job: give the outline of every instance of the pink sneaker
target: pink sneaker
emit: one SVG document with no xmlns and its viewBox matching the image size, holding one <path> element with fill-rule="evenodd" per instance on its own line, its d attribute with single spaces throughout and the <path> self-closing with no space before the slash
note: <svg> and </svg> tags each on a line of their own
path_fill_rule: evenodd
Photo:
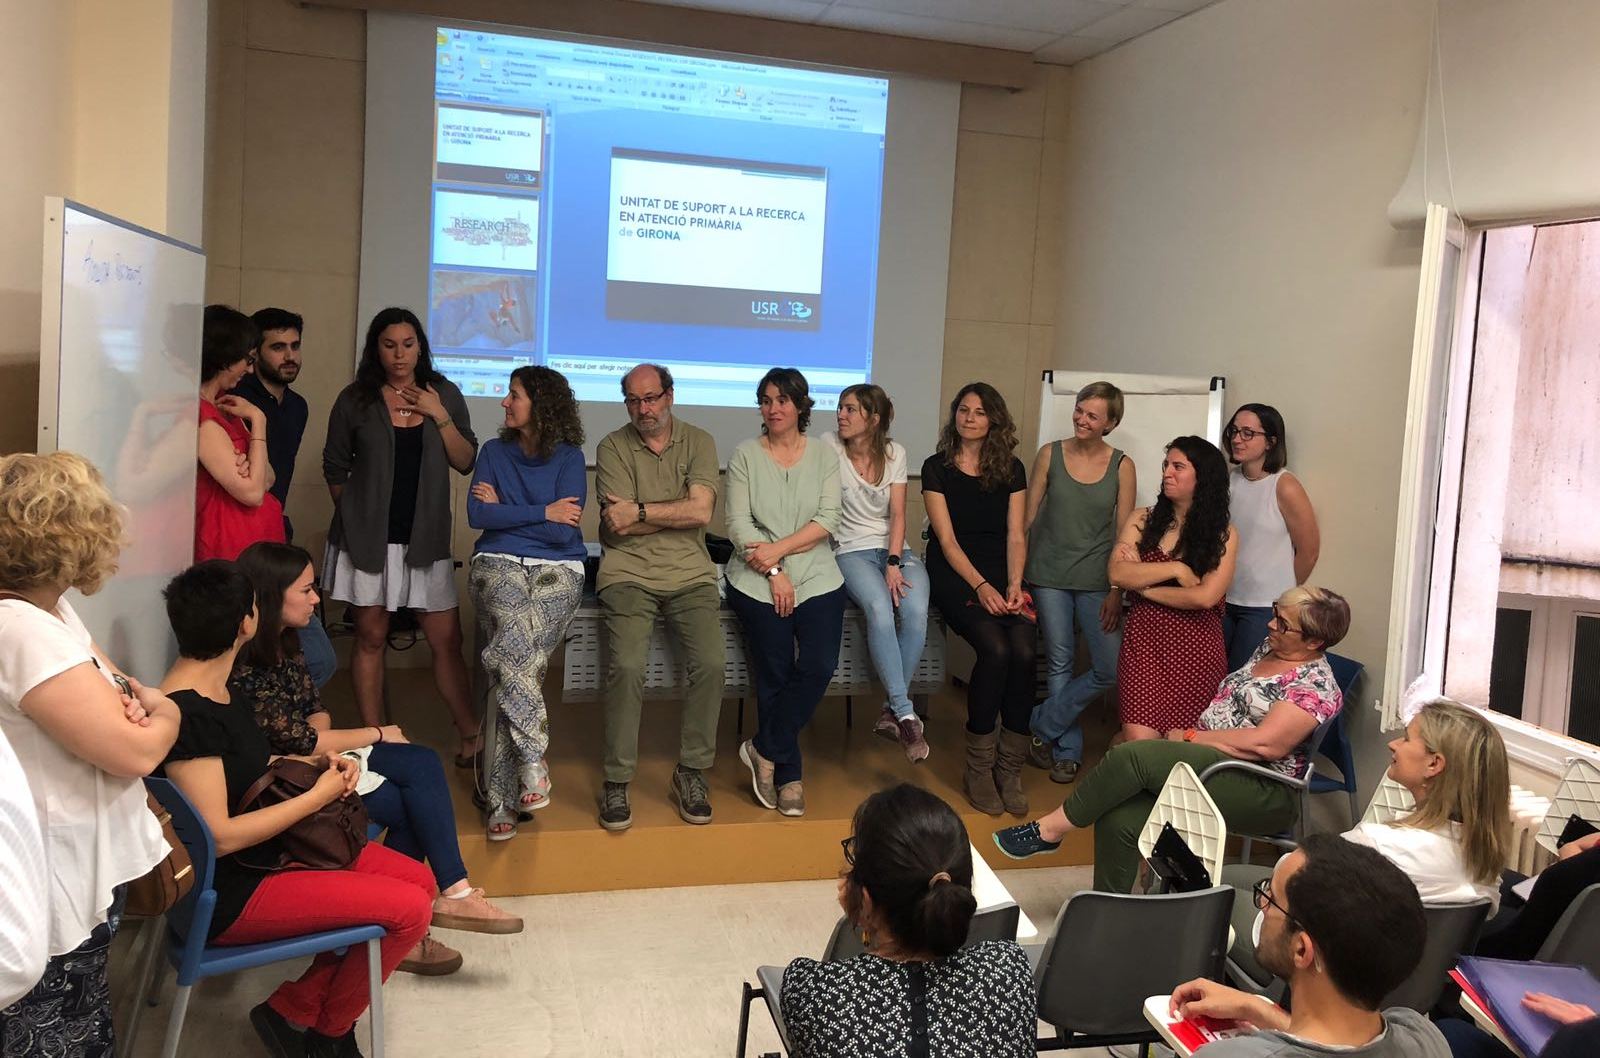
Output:
<svg viewBox="0 0 1600 1058">
<path fill-rule="evenodd" d="M 898 723 L 891 709 L 886 704 L 882 709 L 873 729 L 874 733 L 891 740 L 898 740 L 899 736 Z"/>
<path fill-rule="evenodd" d="M 924 737 L 924 724 L 918 716 L 914 715 L 896 721 L 896 736 L 909 762 L 914 764 L 926 760 L 930 753 L 930 749 Z"/>
</svg>

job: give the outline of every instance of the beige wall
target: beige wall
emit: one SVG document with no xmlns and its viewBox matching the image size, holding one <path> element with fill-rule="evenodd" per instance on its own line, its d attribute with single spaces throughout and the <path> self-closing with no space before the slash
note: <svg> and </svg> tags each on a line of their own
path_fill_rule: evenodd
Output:
<svg viewBox="0 0 1600 1058">
<path fill-rule="evenodd" d="M 327 408 L 353 372 L 357 272 L 360 244 L 365 57 L 364 17 L 358 13 L 300 6 L 290 0 L 213 0 L 214 51 L 206 192 L 207 296 L 251 311 L 271 303 L 306 315 L 305 366 L 298 386 L 313 408 L 287 506 L 300 542 L 319 554 L 332 509 L 319 471 Z M 961 107 L 943 377 L 945 403 L 964 382 L 983 377 L 998 386 L 1019 419 L 1024 461 L 1031 453 L 1038 410 L 1038 381 L 1052 346 L 1060 219 L 1052 189 L 1061 173 L 1069 72 L 1064 68 L 1039 66 L 1035 87 L 1021 91 L 967 87 Z M 476 534 L 465 525 L 464 481 L 457 481 L 455 553 L 465 559 Z M 914 532 L 922 523 L 921 499 L 913 492 L 909 521 Z M 583 523 L 588 537 L 596 535 L 593 504 Z"/>
<path fill-rule="evenodd" d="M 1403 428 L 1421 238 L 1391 229 L 1385 210 L 1410 165 L 1428 59 L 1430 6 L 1425 0 L 1228 0 L 1075 68 L 1059 195 L 1064 213 L 1065 242 L 1054 364 L 1063 368 L 1227 375 L 1229 404 L 1255 400 L 1278 406 L 1288 423 L 1291 459 L 1318 509 L 1324 544 L 1314 579 L 1349 598 L 1355 622 L 1342 650 L 1380 671 L 1384 658 Z M 1362 783 L 1369 791 L 1380 772 L 1374 681 L 1350 714 L 1364 758 Z"/>
</svg>

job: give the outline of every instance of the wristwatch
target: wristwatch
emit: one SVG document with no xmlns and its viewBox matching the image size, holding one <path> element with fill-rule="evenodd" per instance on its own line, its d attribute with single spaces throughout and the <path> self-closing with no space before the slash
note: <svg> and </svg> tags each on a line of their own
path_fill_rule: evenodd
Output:
<svg viewBox="0 0 1600 1058">
<path fill-rule="evenodd" d="M 773 578 L 783 573 L 784 571 L 780 565 L 775 565 L 767 571 L 765 575 L 769 578 Z"/>
<path fill-rule="evenodd" d="M 891 566 L 899 566 L 901 563 L 901 556 L 898 554 L 890 554 L 887 558 L 887 564 Z"/>
<path fill-rule="evenodd" d="M 637 503 L 637 510 L 638 514 L 637 521 L 642 524 L 646 519 L 646 507 L 644 502 L 641 501 Z"/>
</svg>

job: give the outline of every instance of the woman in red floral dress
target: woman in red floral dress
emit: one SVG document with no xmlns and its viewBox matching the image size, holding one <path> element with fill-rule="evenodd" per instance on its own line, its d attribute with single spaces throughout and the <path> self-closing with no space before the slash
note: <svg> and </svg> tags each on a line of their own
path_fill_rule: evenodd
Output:
<svg viewBox="0 0 1600 1058">
<path fill-rule="evenodd" d="M 1118 682 L 1123 739 L 1132 740 L 1160 738 L 1169 729 L 1193 727 L 1227 671 L 1222 629 L 1223 602 L 1234 572 L 1238 536 L 1229 522 L 1227 464 L 1219 451 L 1202 437 L 1178 437 L 1168 446 L 1162 467 L 1162 487 L 1155 505 L 1135 511 L 1123 528 L 1109 566 L 1111 583 L 1128 591 L 1132 599 L 1119 656 Z"/>
</svg>

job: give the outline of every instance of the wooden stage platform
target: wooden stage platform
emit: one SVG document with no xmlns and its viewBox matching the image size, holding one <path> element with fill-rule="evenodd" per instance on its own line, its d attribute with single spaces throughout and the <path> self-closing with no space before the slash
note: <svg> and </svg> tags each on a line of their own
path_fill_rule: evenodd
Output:
<svg viewBox="0 0 1600 1058">
<path fill-rule="evenodd" d="M 560 656 L 549 667 L 551 801 L 509 841 L 490 843 L 471 800 L 471 772 L 453 767 L 454 736 L 427 669 L 389 669 L 389 696 L 394 716 L 413 740 L 439 749 L 451 780 L 461 848 L 473 882 L 496 896 L 830 878 L 842 867 L 840 844 L 856 807 L 869 793 L 904 780 L 930 788 L 959 811 L 975 844 L 997 870 L 1092 863 L 1091 832 L 1076 833 L 1058 853 L 1019 863 L 1001 855 L 988 838 L 992 829 L 1022 821 L 1014 816 L 989 817 L 972 810 L 959 790 L 964 750 L 964 691 L 948 686 L 932 698 L 928 728 L 931 757 L 917 766 L 907 763 L 897 744 L 871 732 L 882 698 L 853 699 L 854 727 L 846 728 L 844 698 L 825 698 L 803 737 L 807 815 L 791 820 L 758 806 L 750 791 L 749 774 L 737 758 L 736 699 L 723 704 L 717 762 L 709 777 L 715 819 L 703 827 L 683 823 L 667 798 L 669 778 L 676 760 L 678 703 L 647 701 L 640 739 L 641 764 L 631 790 L 634 824 L 627 832 L 609 833 L 597 825 L 598 801 L 602 786 L 602 707 L 599 702 L 565 705 L 560 701 Z M 1051 783 L 1044 771 L 1027 767 L 1024 772 L 1031 818 L 1058 804 L 1070 788 Z M 338 726 L 356 725 L 347 670 L 340 670 L 325 692 Z M 1108 742 L 1115 721 L 1103 705 L 1085 715 L 1091 762 Z M 745 735 L 753 733 L 755 705 L 745 700 Z"/>
</svg>

